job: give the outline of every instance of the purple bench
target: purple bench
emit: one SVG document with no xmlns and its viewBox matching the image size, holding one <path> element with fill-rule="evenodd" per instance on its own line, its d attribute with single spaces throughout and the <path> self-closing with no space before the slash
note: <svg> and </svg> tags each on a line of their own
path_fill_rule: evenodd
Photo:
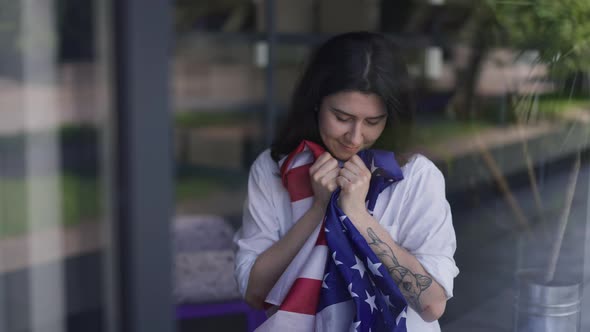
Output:
<svg viewBox="0 0 590 332">
<path fill-rule="evenodd" d="M 180 320 L 185 319 L 193 319 L 238 314 L 246 315 L 247 322 L 247 331 L 254 331 L 266 318 L 264 311 L 252 309 L 240 297 L 236 282 L 233 276 L 234 262 L 234 254 L 231 248 L 232 244 L 233 228 L 222 217 L 209 215 L 195 215 L 193 216 L 178 216 L 175 220 L 172 232 L 175 250 L 174 289 L 174 296 L 176 303 L 176 318 Z"/>
<path fill-rule="evenodd" d="M 250 332 L 255 330 L 266 318 L 264 311 L 254 309 L 250 307 L 242 300 L 236 300 L 220 303 L 196 304 L 181 304 L 176 306 L 176 315 L 177 319 L 189 319 L 238 314 L 245 314 L 247 321 L 247 331 Z"/>
</svg>

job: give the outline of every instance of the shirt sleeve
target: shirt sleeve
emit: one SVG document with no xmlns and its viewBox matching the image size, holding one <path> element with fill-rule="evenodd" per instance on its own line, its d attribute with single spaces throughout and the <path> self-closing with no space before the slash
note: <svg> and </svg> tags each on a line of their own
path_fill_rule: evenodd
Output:
<svg viewBox="0 0 590 332">
<path fill-rule="evenodd" d="M 413 254 L 426 270 L 443 288 L 448 299 L 453 296 L 453 279 L 460 273 L 453 258 L 456 248 L 456 237 L 452 222 L 452 217 L 450 207 L 445 195 L 445 185 L 443 175 L 433 163 L 423 156 L 418 156 L 410 176 L 406 179 L 408 188 L 401 207 L 400 220 L 399 244 Z"/>
<path fill-rule="evenodd" d="M 266 155 L 261 155 L 251 167 L 248 183 L 247 197 L 244 203 L 242 226 L 236 233 L 234 237 L 234 243 L 236 247 L 235 276 L 240 293 L 244 296 L 247 288 L 250 272 L 255 261 L 259 254 L 263 252 L 279 239 L 279 229 L 278 218 L 275 212 L 276 208 L 273 203 L 273 185 L 271 177 L 276 176 L 275 174 L 278 170 L 273 170 L 272 165 L 273 161 L 267 151 Z"/>
</svg>

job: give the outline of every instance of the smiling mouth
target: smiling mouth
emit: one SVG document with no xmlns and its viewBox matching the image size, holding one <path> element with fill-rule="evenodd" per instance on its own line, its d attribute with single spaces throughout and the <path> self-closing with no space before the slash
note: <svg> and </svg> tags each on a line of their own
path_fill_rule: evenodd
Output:
<svg viewBox="0 0 590 332">
<path fill-rule="evenodd" d="M 356 151 L 360 148 L 358 147 L 353 147 L 343 144 L 342 145 L 346 150 L 351 151 Z"/>
</svg>

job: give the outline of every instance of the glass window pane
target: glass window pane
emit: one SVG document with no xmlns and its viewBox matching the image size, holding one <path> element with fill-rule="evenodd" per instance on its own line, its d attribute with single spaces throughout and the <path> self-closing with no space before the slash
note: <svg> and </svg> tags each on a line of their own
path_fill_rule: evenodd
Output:
<svg viewBox="0 0 590 332">
<path fill-rule="evenodd" d="M 565 3 L 513 1 L 293 1 L 271 0 L 276 41 L 269 40 L 265 1 L 255 1 L 242 23 L 233 25 L 231 16 L 244 4 L 240 1 L 228 2 L 224 14 L 177 0 L 177 44 L 172 58 L 173 70 L 177 212 L 173 225 L 176 247 L 176 295 L 180 330 L 188 330 L 195 324 L 226 325 L 235 330 L 249 330 L 248 319 L 258 323 L 256 312 L 244 306 L 237 294 L 229 262 L 233 259 L 229 238 L 241 223 L 249 167 L 255 157 L 267 147 L 273 133 L 267 130 L 284 120 L 296 82 L 313 47 L 334 34 L 355 30 L 381 31 L 399 45 L 398 53 L 407 63 L 415 93 L 415 120 L 382 140 L 380 147 L 398 153 L 423 154 L 444 174 L 446 196 L 451 208 L 457 245 L 454 258 L 461 272 L 454 280 L 453 294 L 439 323 L 443 330 L 462 331 L 513 330 L 513 324 L 538 327 L 540 316 L 555 330 L 576 330 L 566 325 L 580 323 L 581 331 L 590 328 L 585 306 L 572 306 L 563 319 L 556 318 L 553 304 L 566 305 L 588 300 L 579 289 L 587 278 L 588 162 L 588 115 L 590 111 L 590 81 L 588 74 L 588 27 L 581 19 L 590 9 L 585 1 L 570 0 Z M 568 299 L 551 296 L 564 290 L 571 291 Z M 216 265 L 227 257 L 227 266 Z"/>
<path fill-rule="evenodd" d="M 176 167 L 176 216 L 172 224 L 175 252 L 174 295 L 177 305 L 178 329 L 183 330 L 215 331 L 224 330 L 244 330 L 248 323 L 248 313 L 256 313 L 241 300 L 233 274 L 233 261 L 232 236 L 241 222 L 242 204 L 245 198 L 248 168 L 259 150 L 266 134 L 263 130 L 265 123 L 265 44 L 256 32 L 255 17 L 257 10 L 252 1 L 228 1 L 217 4 L 177 1 L 175 5 L 176 33 L 175 49 L 171 58 L 174 136 L 174 155 Z"/>
<path fill-rule="evenodd" d="M 105 224 L 105 184 L 108 180 L 104 174 L 105 157 L 100 153 L 111 102 L 105 84 L 109 68 L 106 62 L 102 31 L 107 18 L 102 4 L 91 5 L 74 1 L 39 1 L 0 1 L 1 26 L 0 31 L 0 133 L 0 331 L 102 331 L 106 328 L 102 280 L 104 244 L 103 231 Z"/>
</svg>

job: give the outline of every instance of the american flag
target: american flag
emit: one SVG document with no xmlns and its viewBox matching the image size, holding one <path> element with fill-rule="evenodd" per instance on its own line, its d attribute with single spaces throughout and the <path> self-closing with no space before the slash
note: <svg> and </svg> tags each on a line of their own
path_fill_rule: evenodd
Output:
<svg viewBox="0 0 590 332">
<path fill-rule="evenodd" d="M 332 195 L 324 220 L 313 233 L 270 292 L 266 302 L 270 305 L 278 306 L 278 311 L 268 318 L 256 331 L 406 331 L 405 319 L 407 303 L 390 275 L 362 236 L 340 209 L 337 203 L 339 190 Z M 298 220 L 310 207 L 313 199 L 309 176 L 309 168 L 324 149 L 313 142 L 304 141 L 286 158 L 281 166 L 282 180 L 290 195 L 294 220 Z M 391 152 L 372 150 L 364 150 L 358 154 L 373 173 L 367 199 L 367 208 L 371 215 L 379 193 L 396 181 L 403 179 L 403 175 Z"/>
</svg>

